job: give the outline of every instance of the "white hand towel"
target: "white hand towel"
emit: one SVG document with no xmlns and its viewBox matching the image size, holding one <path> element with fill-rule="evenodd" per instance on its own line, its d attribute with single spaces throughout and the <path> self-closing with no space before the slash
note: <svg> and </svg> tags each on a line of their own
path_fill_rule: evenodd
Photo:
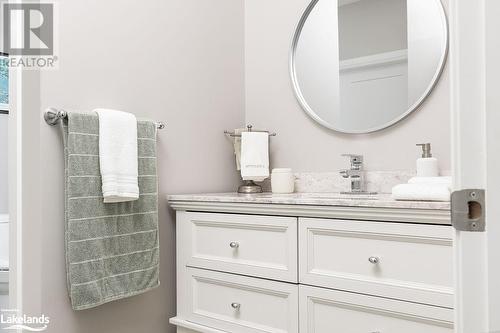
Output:
<svg viewBox="0 0 500 333">
<path fill-rule="evenodd" d="M 449 185 L 444 184 L 402 184 L 395 186 L 392 190 L 392 198 L 396 200 L 426 201 L 450 201 L 450 197 L 451 193 Z"/>
<path fill-rule="evenodd" d="M 137 132 L 137 122 L 136 117 L 132 114 L 120 111 L 105 109 L 96 109 L 99 119 L 99 153 L 100 169 L 102 180 L 102 190 L 105 203 L 111 203 L 132 201 L 139 199 L 138 174 L 138 155 Z"/>
<path fill-rule="evenodd" d="M 452 177 L 448 176 L 443 176 L 439 177 L 414 177 L 410 179 L 409 179 L 408 183 L 411 184 L 443 184 L 447 185 L 451 187 L 452 181 Z"/>
<path fill-rule="evenodd" d="M 269 134 L 265 132 L 241 132 L 241 175 L 243 180 L 247 180 L 262 181 L 269 177 Z"/>
<path fill-rule="evenodd" d="M 234 137 L 233 138 L 233 143 L 235 156 L 236 164 L 236 168 L 239 172 L 241 169 L 241 136 L 236 136 Z M 240 134 L 246 130 L 243 128 L 239 128 L 234 130 L 234 134 L 237 135 L 242 135 Z"/>
</svg>

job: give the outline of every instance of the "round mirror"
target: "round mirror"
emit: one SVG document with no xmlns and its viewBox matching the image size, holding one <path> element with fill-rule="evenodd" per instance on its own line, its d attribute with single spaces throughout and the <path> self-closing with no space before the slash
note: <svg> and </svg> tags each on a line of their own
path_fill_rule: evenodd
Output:
<svg viewBox="0 0 500 333">
<path fill-rule="evenodd" d="M 295 92 L 302 107 L 315 120 L 328 128 L 345 133 L 367 133 L 380 130 L 397 123 L 419 107 L 430 93 L 442 72 L 447 54 L 448 33 L 445 13 L 440 0 L 313 0 L 301 18 L 294 36 L 291 57 L 291 74 Z"/>
</svg>

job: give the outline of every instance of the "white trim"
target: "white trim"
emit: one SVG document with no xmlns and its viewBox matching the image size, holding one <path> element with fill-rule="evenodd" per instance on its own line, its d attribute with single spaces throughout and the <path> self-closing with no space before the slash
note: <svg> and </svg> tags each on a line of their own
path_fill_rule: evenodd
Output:
<svg viewBox="0 0 500 333">
<path fill-rule="evenodd" d="M 490 331 L 500 330 L 500 285 L 500 262 L 497 257 L 500 252 L 500 225 L 497 221 L 500 216 L 500 207 L 498 203 L 500 199 L 500 175 L 497 168 L 500 163 L 500 141 L 498 140 L 500 131 L 500 98 L 497 90 L 500 85 L 500 62 L 500 48 L 498 42 L 498 32 L 500 28 L 500 22 L 498 18 L 500 14 L 500 1 L 487 1 L 485 11 L 486 31 L 485 35 L 486 57 L 485 97 L 486 101 L 485 106 L 486 113 L 485 124 L 486 140 L 487 144 L 485 153 L 486 159 L 486 185 L 487 195 L 486 199 L 487 215 L 487 261 L 489 283 L 488 287 L 489 327 Z"/>
<path fill-rule="evenodd" d="M 174 317 L 169 319 L 170 324 L 172 324 L 176 326 L 186 328 L 193 331 L 203 333 L 228 333 L 225 331 L 223 331 L 206 326 L 197 324 L 184 319 L 179 317 Z"/>
<path fill-rule="evenodd" d="M 470 188 L 485 188 L 486 165 L 485 85 L 485 0 L 452 0 L 450 4 L 450 30 L 451 34 L 450 45 L 451 108 L 452 158 L 452 171 L 455 190 Z M 454 243 L 455 283 L 455 333 L 489 332 L 488 321 L 488 287 L 486 233 L 476 233 L 456 231 Z"/>
<path fill-rule="evenodd" d="M 23 157 L 22 153 L 23 141 L 23 121 L 24 95 L 23 86 L 24 82 L 23 77 L 23 69 L 19 67 L 9 69 L 9 106 L 10 112 L 8 117 L 9 121 L 8 127 L 9 131 L 8 146 L 9 198 L 9 217 L 10 221 L 9 240 L 9 307 L 19 315 L 22 315 L 24 306 L 23 297 L 23 241 L 23 194 L 22 190 L 23 186 Z M 9 0 L 8 3 L 20 3 L 20 0 Z M 17 29 L 18 34 L 22 34 L 22 28 Z M 21 333 L 21 329 L 15 331 Z"/>
<path fill-rule="evenodd" d="M 23 208 L 22 201 L 23 195 L 22 191 L 23 187 L 23 175 L 21 171 L 17 171 L 16 174 L 16 225 L 15 230 L 16 242 L 14 243 L 16 247 L 15 251 L 16 263 L 15 267 L 16 287 L 15 286 L 16 293 L 12 296 L 16 298 L 16 309 L 18 310 L 18 314 L 22 314 L 24 306 L 23 301 L 23 256 L 23 245 L 22 241 L 23 229 Z M 23 165 L 23 139 L 23 83 L 23 72 L 21 68 L 16 69 L 17 85 L 15 90 L 16 92 L 16 99 L 18 103 L 16 119 L 16 147 L 15 152 L 17 169 L 21 170 Z M 9 305 L 12 306 L 12 297 Z M 12 280 L 9 276 L 9 281 L 13 281 Z M 12 275 L 12 266 L 10 272 Z"/>
<path fill-rule="evenodd" d="M 402 49 L 402 50 L 380 53 L 367 56 L 360 57 L 348 59 L 340 61 L 340 72 L 343 72 L 351 70 L 357 70 L 364 69 L 368 67 L 386 66 L 398 63 L 406 62 L 408 59 L 408 49 Z"/>
</svg>

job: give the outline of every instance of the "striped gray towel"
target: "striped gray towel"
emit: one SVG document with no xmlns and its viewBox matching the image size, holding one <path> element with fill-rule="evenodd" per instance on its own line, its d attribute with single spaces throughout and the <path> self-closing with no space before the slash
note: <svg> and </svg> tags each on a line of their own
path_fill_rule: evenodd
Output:
<svg viewBox="0 0 500 333">
<path fill-rule="evenodd" d="M 65 154 L 65 229 L 65 242 L 68 289 L 73 309 L 80 310 L 91 308 L 111 301 L 139 294 L 159 286 L 159 252 L 157 179 L 156 164 L 156 128 L 154 123 L 149 121 L 138 121 L 138 132 L 139 178 L 140 198 L 136 201 L 120 203 L 103 203 L 99 163 L 98 120 L 97 115 L 69 113 L 63 127 Z"/>
</svg>

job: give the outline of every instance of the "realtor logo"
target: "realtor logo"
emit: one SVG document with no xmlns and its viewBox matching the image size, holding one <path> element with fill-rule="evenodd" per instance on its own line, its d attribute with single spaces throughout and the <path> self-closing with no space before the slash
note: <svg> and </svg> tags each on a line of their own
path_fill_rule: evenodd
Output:
<svg viewBox="0 0 500 333">
<path fill-rule="evenodd" d="M 4 52 L 10 55 L 33 56 L 50 56 L 54 55 L 54 5 L 51 3 L 3 3 L 3 25 L 4 37 Z"/>
<path fill-rule="evenodd" d="M 0 66 L 11 68 L 21 67 L 28 70 L 36 70 L 45 69 L 47 70 L 58 69 L 58 38 L 57 3 L 49 1 L 41 3 L 30 0 L 25 0 L 15 3 L 4 0 L 0 0 L 0 7 L 2 12 L 0 16 L 3 26 L 3 44 L 0 52 L 8 56 L 0 58 Z"/>
</svg>

